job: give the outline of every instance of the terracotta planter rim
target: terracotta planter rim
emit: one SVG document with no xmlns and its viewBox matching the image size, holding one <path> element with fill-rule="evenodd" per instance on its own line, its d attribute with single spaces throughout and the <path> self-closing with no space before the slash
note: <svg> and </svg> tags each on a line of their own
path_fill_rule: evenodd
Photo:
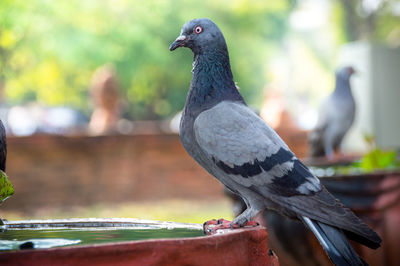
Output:
<svg viewBox="0 0 400 266">
<path fill-rule="evenodd" d="M 363 172 L 358 173 L 342 174 L 335 174 L 331 176 L 319 176 L 319 178 L 357 178 L 361 177 L 370 178 L 380 178 L 383 176 L 393 175 L 400 176 L 400 169 L 397 169 L 393 170 L 378 170 L 371 172 L 367 172 L 363 173 Z"/>
<path fill-rule="evenodd" d="M 268 234 L 265 228 L 261 226 L 257 227 L 221 230 L 214 235 L 182 238 L 167 238 L 113 242 L 107 243 L 87 244 L 63 247 L 57 247 L 41 249 L 19 250 L 0 252 L 0 264 L 9 265 L 91 265 L 175 265 L 212 265 L 216 263 L 220 265 L 279 265 L 277 258 L 268 248 L 267 239 Z"/>
<path fill-rule="evenodd" d="M 160 221 L 131 218 L 70 218 L 66 219 L 48 219 L 38 220 L 40 219 L 32 220 L 16 220 L 12 221 L 4 220 L 4 227 L 12 229 L 39 229 L 58 228 L 56 229 L 65 228 L 72 228 L 76 229 L 93 228 L 122 229 L 137 229 L 148 228 L 152 226 L 157 229 L 166 229 L 175 228 L 197 230 L 202 230 L 202 225 L 193 223 L 180 223 L 168 221 Z"/>
</svg>

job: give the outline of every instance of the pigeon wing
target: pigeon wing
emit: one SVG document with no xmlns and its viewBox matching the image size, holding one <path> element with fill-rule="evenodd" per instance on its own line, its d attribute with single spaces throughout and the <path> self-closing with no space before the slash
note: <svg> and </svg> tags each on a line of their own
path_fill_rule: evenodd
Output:
<svg viewBox="0 0 400 266">
<path fill-rule="evenodd" d="M 279 186 L 280 193 L 288 196 L 300 194 L 308 195 L 321 190 L 319 180 L 309 172 L 307 168 L 298 160 L 279 136 L 263 120 L 244 104 L 227 101 L 223 101 L 212 108 L 201 113 L 195 120 L 194 129 L 196 140 L 201 148 L 218 168 L 233 181 L 247 187 Z"/>
<path fill-rule="evenodd" d="M 331 195 L 320 183 L 319 179 L 315 177 L 301 161 L 297 159 L 280 137 L 257 115 L 245 105 L 228 101 L 224 101 L 200 114 L 195 120 L 194 129 L 196 140 L 201 148 L 219 169 L 219 173 L 229 177 L 232 181 L 249 188 L 260 195 L 275 203 L 281 213 L 294 213 L 298 216 L 306 216 L 312 219 L 356 233 L 350 237 L 364 243 L 369 239 L 373 243 L 380 243 L 379 237 L 346 207 Z M 362 241 L 355 236 L 362 235 Z"/>
</svg>

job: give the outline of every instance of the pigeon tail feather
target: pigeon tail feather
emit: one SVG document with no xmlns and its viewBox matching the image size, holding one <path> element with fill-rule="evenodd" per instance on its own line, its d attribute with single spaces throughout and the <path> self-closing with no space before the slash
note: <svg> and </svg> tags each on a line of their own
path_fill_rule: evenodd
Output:
<svg viewBox="0 0 400 266">
<path fill-rule="evenodd" d="M 355 266 L 362 265 L 368 265 L 363 259 L 359 257 L 350 244 L 341 230 L 326 224 L 316 221 L 312 220 L 307 217 L 303 216 L 299 218 L 304 222 L 304 223 L 314 234 L 320 243 L 332 262 L 336 265 L 340 266 L 349 265 Z"/>
</svg>

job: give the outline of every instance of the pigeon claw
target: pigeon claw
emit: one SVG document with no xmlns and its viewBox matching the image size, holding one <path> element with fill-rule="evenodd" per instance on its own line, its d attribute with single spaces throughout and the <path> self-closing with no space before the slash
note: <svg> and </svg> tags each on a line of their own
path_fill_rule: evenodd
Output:
<svg viewBox="0 0 400 266">
<path fill-rule="evenodd" d="M 255 221 L 249 221 L 247 222 L 241 226 L 245 227 L 253 227 L 261 225 L 257 222 Z"/>
<path fill-rule="evenodd" d="M 203 228 L 206 226 L 210 225 L 214 225 L 218 224 L 218 221 L 216 219 L 212 219 L 212 220 L 207 221 L 203 223 Z"/>
<path fill-rule="evenodd" d="M 231 223 L 231 221 L 221 218 L 217 220 L 217 224 L 222 224 Z"/>
<path fill-rule="evenodd" d="M 211 235 L 216 234 L 218 230 L 226 229 L 230 229 L 230 230 L 242 228 L 254 227 L 259 225 L 257 222 L 253 221 L 249 221 L 242 225 L 237 224 L 225 219 L 221 218 L 217 220 L 214 219 L 209 221 L 206 221 L 203 225 L 203 230 L 206 235 Z"/>
</svg>

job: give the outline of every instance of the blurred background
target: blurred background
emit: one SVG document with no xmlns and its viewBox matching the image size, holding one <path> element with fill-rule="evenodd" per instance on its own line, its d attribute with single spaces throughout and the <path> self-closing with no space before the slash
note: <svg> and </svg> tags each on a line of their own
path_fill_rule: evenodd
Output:
<svg viewBox="0 0 400 266">
<path fill-rule="evenodd" d="M 210 218 L 233 218 L 232 206 L 219 184 L 188 157 L 180 144 L 177 132 L 180 111 L 184 104 L 191 77 L 192 52 L 188 49 L 180 49 L 172 54 L 167 48 L 178 35 L 183 24 L 192 18 L 209 17 L 220 27 L 227 41 L 234 77 L 245 99 L 285 140 L 297 155 L 303 158 L 307 156 L 307 134 L 316 124 L 319 104 L 333 91 L 335 83 L 335 69 L 351 64 L 357 71 L 351 82 L 357 107 L 355 122 L 343 144 L 343 151 L 358 156 L 369 149 L 363 135 L 373 135 L 378 147 L 399 149 L 400 111 L 400 2 L 393 0 L 289 0 L 266 1 L 246 0 L 145 1 L 131 0 L 77 0 L 61 1 L 39 0 L 1 0 L 0 5 L 0 117 L 6 126 L 8 139 L 7 173 L 15 189 L 15 195 L 1 205 L 0 214 L 6 219 L 85 217 L 128 217 L 201 223 Z"/>
</svg>

